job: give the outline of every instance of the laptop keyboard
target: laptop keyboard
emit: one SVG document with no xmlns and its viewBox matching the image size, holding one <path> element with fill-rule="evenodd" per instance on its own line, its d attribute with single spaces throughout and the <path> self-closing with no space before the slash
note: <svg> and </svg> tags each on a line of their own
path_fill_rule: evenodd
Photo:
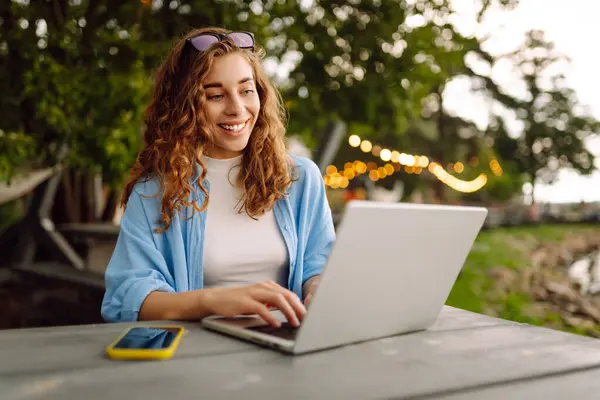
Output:
<svg viewBox="0 0 600 400">
<path fill-rule="evenodd" d="M 245 328 L 247 329 L 270 335 L 278 337 L 289 340 L 295 340 L 297 333 L 299 328 L 292 325 L 284 321 L 279 328 L 268 325 L 253 327 Z"/>
</svg>

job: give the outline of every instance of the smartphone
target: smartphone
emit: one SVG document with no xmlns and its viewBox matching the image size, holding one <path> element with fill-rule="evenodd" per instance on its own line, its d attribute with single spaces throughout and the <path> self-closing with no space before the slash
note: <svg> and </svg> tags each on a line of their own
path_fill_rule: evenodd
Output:
<svg viewBox="0 0 600 400">
<path fill-rule="evenodd" d="M 125 360 L 162 360 L 171 358 L 179 345 L 185 329 L 181 326 L 149 326 L 147 327 L 131 327 L 124 331 L 114 342 L 107 346 L 106 351 L 108 357 L 112 359 Z"/>
</svg>

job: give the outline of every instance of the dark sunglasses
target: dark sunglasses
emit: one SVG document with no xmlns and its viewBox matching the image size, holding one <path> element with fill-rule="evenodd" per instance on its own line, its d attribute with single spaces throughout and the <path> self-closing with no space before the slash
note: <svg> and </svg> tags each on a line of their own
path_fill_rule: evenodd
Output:
<svg viewBox="0 0 600 400">
<path fill-rule="evenodd" d="M 239 31 L 241 32 L 232 32 L 227 34 L 209 33 L 204 33 L 186 40 L 186 42 L 190 43 L 197 51 L 201 52 L 207 50 L 212 45 L 222 40 L 226 37 L 229 37 L 234 42 L 236 46 L 242 49 L 252 49 L 254 52 L 254 35 L 249 32 Z"/>
</svg>

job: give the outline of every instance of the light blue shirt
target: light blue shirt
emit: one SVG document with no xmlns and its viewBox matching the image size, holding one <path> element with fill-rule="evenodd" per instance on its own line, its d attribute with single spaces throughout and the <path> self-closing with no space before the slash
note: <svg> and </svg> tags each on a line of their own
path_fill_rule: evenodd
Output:
<svg viewBox="0 0 600 400">
<path fill-rule="evenodd" d="M 203 288 L 203 249 L 206 212 L 192 212 L 191 208 L 182 209 L 180 213 L 174 212 L 168 231 L 161 233 L 155 233 L 160 216 L 161 196 L 156 196 L 159 189 L 157 181 L 154 179 L 137 183 L 133 190 L 122 218 L 119 237 L 105 273 L 105 284 L 106 288 L 101 311 L 103 318 L 109 322 L 136 321 L 143 301 L 152 291 L 181 292 Z M 291 156 L 297 171 L 297 180 L 290 186 L 288 194 L 274 204 L 274 214 L 288 250 L 289 269 L 288 288 L 302 298 L 302 285 L 307 279 L 322 272 L 335 239 L 335 231 L 322 177 L 317 165 L 308 158 Z M 198 205 L 203 203 L 203 195 L 194 179 L 192 196 L 196 196 Z M 211 191 L 206 180 L 203 184 Z"/>
</svg>

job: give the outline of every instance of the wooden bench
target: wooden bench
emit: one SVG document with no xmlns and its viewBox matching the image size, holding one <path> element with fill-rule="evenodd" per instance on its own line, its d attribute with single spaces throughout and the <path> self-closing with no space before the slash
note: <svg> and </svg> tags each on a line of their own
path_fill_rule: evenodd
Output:
<svg viewBox="0 0 600 400">
<path fill-rule="evenodd" d="M 176 394 L 179 398 L 226 399 L 458 399 L 595 399 L 600 389 L 600 350 L 598 340 L 485 316 L 446 306 L 432 327 L 424 331 L 365 342 L 299 356 L 286 355 L 203 329 L 198 322 L 183 322 L 187 331 L 173 359 L 165 361 L 111 361 L 104 354 L 104 348 L 130 326 L 148 326 L 152 322 L 124 323 L 9 330 L 0 331 L 0 384 L 3 400 L 31 398 L 59 399 L 78 398 L 92 399 L 123 398 L 163 399 Z M 181 324 L 177 322 L 160 322 L 167 324 Z"/>
<path fill-rule="evenodd" d="M 23 273 L 29 273 L 95 287 L 104 286 L 103 275 L 109 254 L 119 233 L 119 226 L 110 223 L 78 224 L 66 224 L 56 227 L 50 215 L 61 178 L 62 169 L 58 167 L 34 172 L 27 178 L 22 178 L 10 185 L 0 186 L 0 198 L 4 202 L 12 201 L 26 195 L 31 194 L 26 214 L 21 220 L 0 233 L 0 254 L 7 255 L 0 261 L 0 265 L 9 265 L 11 270 Z M 90 254 L 82 254 L 76 250 L 75 244 L 92 240 L 103 242 L 98 252 L 92 244 Z M 44 254 L 41 260 L 39 254 Z"/>
</svg>

